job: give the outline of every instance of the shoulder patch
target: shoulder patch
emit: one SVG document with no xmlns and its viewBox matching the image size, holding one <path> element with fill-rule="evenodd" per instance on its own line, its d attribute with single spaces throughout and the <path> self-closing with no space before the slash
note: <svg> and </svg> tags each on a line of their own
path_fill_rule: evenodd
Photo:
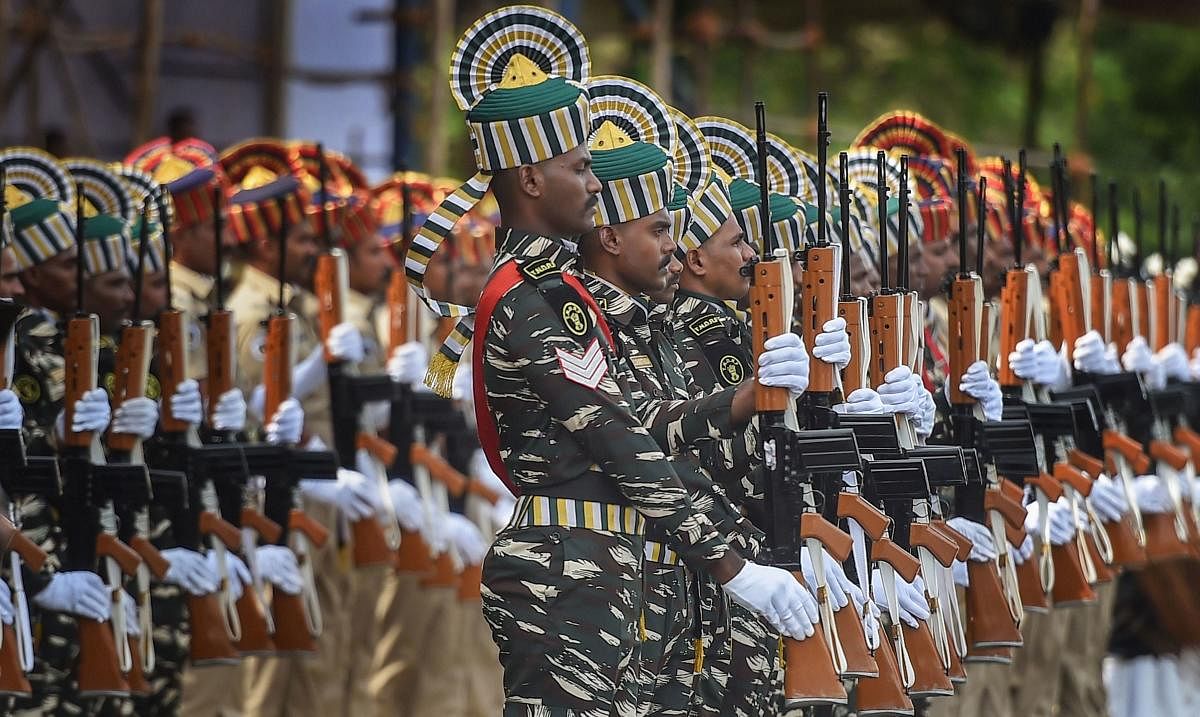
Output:
<svg viewBox="0 0 1200 717">
<path fill-rule="evenodd" d="M 752 370 L 746 354 L 741 348 L 730 339 L 723 337 L 719 341 L 705 343 L 701 348 L 707 362 L 714 375 L 723 387 L 737 386 L 752 375 Z"/>
<path fill-rule="evenodd" d="M 145 397 L 154 400 L 159 400 L 162 396 L 161 384 L 158 378 L 152 374 L 148 374 L 145 389 Z"/>
<path fill-rule="evenodd" d="M 653 369 L 653 362 L 649 356 L 638 354 L 631 356 L 631 362 L 634 368 L 643 371 Z"/>
<path fill-rule="evenodd" d="M 518 262 L 518 267 L 521 273 L 529 280 L 534 283 L 538 283 L 547 277 L 553 274 L 561 273 L 557 265 L 551 259 L 543 258 L 530 262 Z"/>
<path fill-rule="evenodd" d="M 591 329 L 591 323 L 588 315 L 581 303 L 573 300 L 563 302 L 561 313 L 561 318 L 568 332 L 577 337 L 582 337 L 588 334 Z"/>
<path fill-rule="evenodd" d="M 711 331 L 722 327 L 723 323 L 720 316 L 712 315 L 697 318 L 688 324 L 688 329 L 693 335 L 698 337 Z"/>
<path fill-rule="evenodd" d="M 34 404 L 41 398 L 41 387 L 39 381 L 32 376 L 23 374 L 15 377 L 12 384 L 12 390 L 23 404 Z"/>
</svg>

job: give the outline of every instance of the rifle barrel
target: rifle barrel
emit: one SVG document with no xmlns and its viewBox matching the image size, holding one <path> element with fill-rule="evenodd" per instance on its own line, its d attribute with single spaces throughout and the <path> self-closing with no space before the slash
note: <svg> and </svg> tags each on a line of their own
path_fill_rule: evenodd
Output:
<svg viewBox="0 0 1200 717">
<path fill-rule="evenodd" d="M 848 300 L 852 299 L 850 284 L 850 231 L 849 222 L 850 192 L 848 174 L 848 152 L 841 152 L 839 156 L 839 196 L 842 252 L 841 261 L 841 288 L 843 299 Z"/>
<path fill-rule="evenodd" d="M 885 156 L 884 151 L 878 151 L 876 157 L 877 183 L 877 209 L 879 229 L 880 269 L 881 289 L 885 292 L 890 288 L 887 238 L 888 232 L 887 219 L 888 187 L 886 183 Z"/>
<path fill-rule="evenodd" d="M 982 277 L 983 273 L 984 257 L 984 252 L 986 237 L 986 199 L 987 181 L 986 177 L 981 176 L 979 180 L 978 202 L 979 208 L 979 220 L 977 224 L 977 244 L 976 267 L 976 274 Z"/>
<path fill-rule="evenodd" d="M 1098 213 L 1099 208 L 1098 187 L 1098 177 L 1096 173 L 1090 174 L 1091 200 L 1091 212 L 1092 216 L 1091 229 L 1091 257 L 1094 271 L 1099 271 L 1100 267 L 1098 235 L 1098 224 L 1099 220 Z"/>
<path fill-rule="evenodd" d="M 899 228 L 898 241 L 898 286 L 903 291 L 907 291 L 909 287 L 909 246 L 909 217 L 908 213 L 910 203 L 908 183 L 908 154 L 900 157 L 900 176 L 898 224 Z"/>
<path fill-rule="evenodd" d="M 280 313 L 284 313 L 285 297 L 287 246 L 287 238 L 290 230 L 286 198 L 282 198 L 278 202 L 280 214 L 279 268 L 278 281 L 279 279 L 278 301 L 277 308 Z"/>
<path fill-rule="evenodd" d="M 1108 201 L 1110 232 L 1109 247 L 1109 259 L 1111 270 L 1115 272 L 1117 266 L 1120 262 L 1119 231 L 1118 204 L 1118 187 L 1116 182 L 1110 182 L 1108 186 Z"/>
<path fill-rule="evenodd" d="M 818 190 L 817 194 L 818 204 L 818 230 L 816 240 L 817 245 L 824 246 L 829 242 L 828 231 L 825 218 L 828 205 L 826 193 L 826 180 L 828 147 L 830 140 L 830 133 L 828 127 L 828 92 L 820 91 L 818 95 L 818 127 L 817 136 Z"/>
<path fill-rule="evenodd" d="M 215 301 L 216 309 L 222 312 L 225 308 L 225 288 L 222 268 L 224 263 L 222 233 L 224 232 L 222 210 L 223 191 L 219 182 L 213 188 L 212 194 L 214 215 L 213 219 L 215 260 L 216 260 L 214 279 L 215 283 Z"/>
<path fill-rule="evenodd" d="M 764 259 L 769 260 L 773 257 L 775 247 L 769 212 L 769 179 L 767 171 L 767 145 L 765 121 L 765 104 L 761 101 L 755 103 L 757 142 L 756 172 L 759 184 L 761 224 L 763 235 L 762 239 L 763 255 Z"/>
<path fill-rule="evenodd" d="M 84 199 L 81 185 L 76 183 L 76 193 L 75 240 L 77 253 L 76 274 L 76 311 L 78 315 L 84 315 L 84 283 L 85 279 L 84 264 L 84 223 L 85 219 L 83 205 Z"/>
<path fill-rule="evenodd" d="M 960 271 L 960 276 L 966 278 L 969 273 L 965 270 L 967 259 L 967 237 L 968 219 L 966 161 L 966 156 L 964 147 L 957 147 L 956 152 L 957 176 L 957 193 L 959 228 L 958 242 Z"/>
<path fill-rule="evenodd" d="M 131 318 L 134 323 L 141 321 L 141 296 L 143 287 L 146 253 L 149 240 L 148 226 L 149 220 L 149 210 L 152 199 L 148 194 L 144 201 L 139 232 L 139 243 L 137 257 L 136 274 L 134 278 L 134 299 Z"/>
</svg>

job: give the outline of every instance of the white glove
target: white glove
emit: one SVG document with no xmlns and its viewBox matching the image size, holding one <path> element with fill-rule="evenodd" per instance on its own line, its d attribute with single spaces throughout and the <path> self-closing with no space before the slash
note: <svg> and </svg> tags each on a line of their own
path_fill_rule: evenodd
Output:
<svg viewBox="0 0 1200 717">
<path fill-rule="evenodd" d="M 912 371 L 906 366 L 899 366 L 890 370 L 884 377 L 884 384 L 877 389 L 886 412 L 893 414 L 902 414 L 914 416 L 920 411 L 922 398 L 920 391 L 924 386 L 912 380 L 914 375 Z"/>
<path fill-rule="evenodd" d="M 365 476 L 358 472 L 339 467 L 336 480 L 320 479 L 300 479 L 299 486 L 304 498 L 336 506 L 351 522 L 375 515 L 377 498 L 374 494 L 373 487 Z"/>
<path fill-rule="evenodd" d="M 854 390 L 847 398 L 845 402 L 834 406 L 834 410 L 841 414 L 885 414 L 885 409 L 880 394 L 869 388 L 862 388 Z"/>
<path fill-rule="evenodd" d="M 232 388 L 220 395 L 213 412 L 213 428 L 218 431 L 230 431 L 237 432 L 243 430 L 246 424 L 247 406 L 244 395 L 240 389 Z M 258 412 L 261 416 L 262 405 L 260 400 Z"/>
<path fill-rule="evenodd" d="M 1103 339 L 1097 331 L 1091 330 L 1076 340 L 1072 354 L 1075 368 L 1084 372 L 1098 374 L 1109 374 L 1117 372 L 1119 368 L 1114 371 L 1109 359 L 1107 347 Z"/>
<path fill-rule="evenodd" d="M 1146 373 L 1153 369 L 1153 355 L 1146 341 L 1141 335 L 1134 337 L 1127 345 L 1126 349 L 1121 358 L 1125 370 L 1133 372 Z"/>
<path fill-rule="evenodd" d="M 300 400 L 304 399 L 319 389 L 323 389 L 326 384 L 328 376 L 328 367 L 325 359 L 324 346 L 318 344 L 310 353 L 293 367 L 292 374 L 292 396 Z"/>
<path fill-rule="evenodd" d="M 490 547 L 477 526 L 469 519 L 462 515 L 455 513 L 448 513 L 446 521 L 450 539 L 465 562 L 470 565 L 476 565 L 481 564 Z"/>
<path fill-rule="evenodd" d="M 175 394 L 170 397 L 170 412 L 173 419 L 190 424 L 199 424 L 203 418 L 202 400 L 198 382 L 193 379 L 188 379 L 178 384 Z"/>
<path fill-rule="evenodd" d="M 920 384 L 921 401 L 919 411 L 913 418 L 913 425 L 919 439 L 924 440 L 930 436 L 934 426 L 936 415 L 936 403 L 931 392 L 926 389 L 918 376 L 914 374 L 912 379 Z"/>
<path fill-rule="evenodd" d="M 123 597 L 122 603 L 125 620 L 125 631 L 128 636 L 136 637 L 140 637 L 141 633 L 141 627 L 138 615 L 138 607 L 137 602 L 133 596 L 127 591 L 123 591 Z"/>
<path fill-rule="evenodd" d="M 1154 356 L 1154 362 L 1166 379 L 1173 378 L 1183 382 L 1189 380 L 1190 371 L 1186 351 L 1179 343 L 1172 342 L 1160 349 Z"/>
<path fill-rule="evenodd" d="M 265 545 L 256 548 L 256 563 L 261 577 L 278 589 L 290 595 L 297 595 L 301 592 L 303 584 L 295 555 L 288 547 L 275 545 Z"/>
<path fill-rule="evenodd" d="M 0 429 L 9 430 L 15 430 L 22 428 L 24 414 L 20 401 L 16 394 L 10 389 L 4 389 L 0 391 Z"/>
<path fill-rule="evenodd" d="M 281 402 L 271 420 L 266 426 L 266 439 L 269 444 L 294 444 L 299 442 L 304 421 L 304 413 L 299 401 L 294 398 L 290 398 Z"/>
<path fill-rule="evenodd" d="M 395 381 L 412 386 L 422 383 L 428 369 L 429 359 L 427 350 L 421 342 L 411 341 L 396 347 L 387 361 L 387 374 Z"/>
<path fill-rule="evenodd" d="M 325 345 L 333 357 L 339 360 L 354 363 L 360 363 L 365 357 L 365 345 L 362 335 L 356 327 L 349 323 L 344 322 L 333 327 L 326 340 Z"/>
<path fill-rule="evenodd" d="M 840 610 L 849 603 L 848 586 L 851 584 L 842 567 L 826 550 L 822 547 L 824 575 L 828 588 L 827 593 L 834 610 Z M 807 547 L 801 551 L 801 568 L 807 585 L 815 591 L 818 583 L 809 551 Z"/>
<path fill-rule="evenodd" d="M 171 548 L 162 551 L 162 555 L 168 562 L 170 566 L 162 581 L 180 587 L 190 594 L 198 596 L 210 594 L 217 591 L 219 587 L 219 577 L 203 554 L 187 548 Z"/>
<path fill-rule="evenodd" d="M 793 396 L 797 396 L 807 389 L 809 378 L 809 357 L 801 337 L 789 332 L 767 339 L 764 343 L 764 351 L 758 358 L 759 367 L 758 380 L 760 385 L 787 388 Z"/>
<path fill-rule="evenodd" d="M 422 532 L 425 524 L 425 514 L 420 496 L 415 488 L 405 480 L 399 479 L 393 479 L 388 482 L 389 492 L 399 523 L 408 532 Z"/>
<path fill-rule="evenodd" d="M 92 431 L 104 431 L 109 425 L 111 418 L 111 409 L 106 391 L 100 387 L 86 392 L 75 403 L 71 429 L 73 433 Z M 62 437 L 62 418 L 61 413 L 58 423 L 58 434 Z"/>
<path fill-rule="evenodd" d="M 817 605 L 811 594 L 789 573 L 781 569 L 760 565 L 747 561 L 739 572 L 722 586 L 726 593 L 739 604 L 764 618 L 783 635 L 799 640 L 812 636 L 818 619 Z"/>
<path fill-rule="evenodd" d="M 957 515 L 947 520 L 947 525 L 965 537 L 972 542 L 972 548 L 968 559 L 977 562 L 984 562 L 996 559 L 998 554 L 996 548 L 995 541 L 990 530 L 982 524 Z"/>
<path fill-rule="evenodd" d="M 929 606 L 924 591 L 922 579 L 919 575 L 912 584 L 897 575 L 895 580 L 901 620 L 911 628 L 916 628 L 919 620 L 927 620 L 930 616 Z M 872 572 L 872 593 L 876 604 L 885 614 L 889 610 L 881 571 L 877 566 Z"/>
<path fill-rule="evenodd" d="M 1021 545 L 1019 546 L 1009 546 L 1013 549 L 1010 550 L 1016 565 L 1020 565 L 1027 561 L 1031 556 L 1033 551 L 1033 540 L 1030 534 L 1026 533 Z"/>
<path fill-rule="evenodd" d="M 998 421 L 1002 415 L 1002 397 L 999 385 L 989 374 L 986 362 L 982 361 L 975 361 L 964 374 L 960 383 L 960 390 L 976 399 L 980 403 L 986 421 Z"/>
<path fill-rule="evenodd" d="M 110 615 L 110 590 L 104 583 L 100 576 L 90 571 L 70 571 L 55 574 L 45 588 L 33 598 L 34 604 L 49 611 L 66 613 L 99 621 L 106 621 Z"/>
<path fill-rule="evenodd" d="M 1135 499 L 1142 513 L 1169 513 L 1174 511 L 1174 506 L 1166 489 L 1161 480 L 1155 475 L 1144 475 L 1136 478 L 1134 482 L 1134 491 Z"/>
<path fill-rule="evenodd" d="M 1073 539 L 1077 530 L 1073 517 L 1070 504 L 1064 496 L 1049 504 L 1049 515 L 1050 541 L 1052 545 L 1065 545 Z M 1030 505 L 1030 512 L 1035 512 Z"/>
<path fill-rule="evenodd" d="M 228 549 L 224 551 L 229 593 L 232 600 L 236 601 L 242 596 L 245 586 L 252 583 L 252 577 L 247 566 L 238 555 Z M 213 575 L 219 579 L 220 574 L 216 550 L 210 550 L 207 554 L 206 560 Z"/>
<path fill-rule="evenodd" d="M 960 587 L 965 588 L 969 587 L 969 573 L 965 562 L 957 559 L 955 559 L 952 564 L 951 568 L 952 574 L 952 578 L 955 584 Z"/>
<path fill-rule="evenodd" d="M 1094 482 L 1091 492 L 1086 500 L 1093 509 L 1100 520 L 1104 522 L 1114 522 L 1119 521 L 1129 508 L 1124 492 L 1118 484 L 1102 472 Z"/>
<path fill-rule="evenodd" d="M 12 601 L 10 588 L 6 581 L 0 580 L 0 622 L 6 625 L 13 625 L 15 618 L 15 610 Z"/>
<path fill-rule="evenodd" d="M 849 363 L 851 356 L 851 347 L 844 318 L 838 317 L 823 324 L 821 333 L 816 336 L 812 352 L 812 357 L 834 365 L 841 371 Z"/>
<path fill-rule="evenodd" d="M 153 436 L 159 419 L 159 407 L 157 401 L 146 397 L 137 397 L 127 399 L 118 407 L 113 416 L 112 430 L 117 433 L 124 433 L 136 435 L 143 439 L 147 439 Z"/>
<path fill-rule="evenodd" d="M 1200 380 L 1200 348 L 1197 348 L 1193 353 L 1192 357 L 1189 363 L 1190 378 L 1194 381 Z"/>
<path fill-rule="evenodd" d="M 1065 384 L 1070 378 L 1070 372 L 1065 360 L 1051 342 L 1044 340 L 1035 342 L 1030 339 L 1024 339 L 1015 346 L 1016 350 L 1009 355 L 1009 364 L 1018 377 L 1046 386 L 1055 387 Z"/>
<path fill-rule="evenodd" d="M 474 395 L 473 373 L 470 361 L 461 361 L 455 373 L 452 388 L 452 396 L 453 400 L 465 401 L 473 405 Z M 467 408 L 468 420 L 473 422 L 473 412 Z M 422 387 L 424 382 L 418 382 Z"/>
</svg>

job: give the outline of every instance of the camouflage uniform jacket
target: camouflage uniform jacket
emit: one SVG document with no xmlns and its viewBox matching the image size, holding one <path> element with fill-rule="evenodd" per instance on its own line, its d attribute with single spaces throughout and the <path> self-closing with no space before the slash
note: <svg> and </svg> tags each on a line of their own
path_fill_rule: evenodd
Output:
<svg viewBox="0 0 1200 717">
<path fill-rule="evenodd" d="M 696 510 L 662 449 L 633 411 L 613 366 L 609 346 L 585 345 L 578 339 L 586 333 L 573 335 L 534 283 L 524 280 L 511 288 L 497 303 L 488 326 L 480 328 L 474 340 L 484 341 L 482 380 L 498 432 L 500 455 L 510 476 L 525 494 L 556 496 L 576 481 L 603 489 L 607 487 L 669 534 L 682 558 L 695 569 L 729 557 L 729 547 L 706 516 Z M 496 265 L 515 259 L 521 263 L 550 262 L 558 271 L 569 272 L 575 269 L 575 258 L 559 240 L 507 229 L 497 231 L 499 250 Z M 571 369 L 572 360 L 603 349 L 605 366 L 594 383 Z M 599 319 L 588 312 L 592 326 Z"/>
<path fill-rule="evenodd" d="M 674 308 L 674 341 L 693 392 L 708 393 L 734 386 L 751 377 L 753 373 L 750 334 L 745 323 L 733 309 L 717 299 L 681 290 L 677 292 Z M 717 443 L 713 452 L 704 456 L 704 464 L 709 466 L 714 480 L 728 491 L 730 498 L 737 504 L 762 501 L 764 496 L 758 457 L 758 432 L 752 421 L 741 435 Z"/>
</svg>

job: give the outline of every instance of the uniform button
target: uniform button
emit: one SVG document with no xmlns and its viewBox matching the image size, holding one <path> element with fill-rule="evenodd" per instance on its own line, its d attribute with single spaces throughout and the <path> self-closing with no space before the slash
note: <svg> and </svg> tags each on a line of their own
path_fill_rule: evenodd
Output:
<svg viewBox="0 0 1200 717">
<path fill-rule="evenodd" d="M 557 544 L 561 542 L 561 536 L 559 532 L 555 531 L 549 534 L 549 538 L 551 542 Z"/>
</svg>

